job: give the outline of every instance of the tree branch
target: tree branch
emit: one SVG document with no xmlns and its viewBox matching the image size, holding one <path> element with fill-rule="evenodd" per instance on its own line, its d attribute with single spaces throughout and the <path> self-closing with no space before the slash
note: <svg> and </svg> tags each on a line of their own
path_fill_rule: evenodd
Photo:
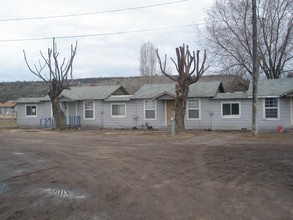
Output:
<svg viewBox="0 0 293 220">
<path fill-rule="evenodd" d="M 167 77 L 173 81 L 177 81 L 177 79 L 170 74 L 169 75 L 166 71 L 166 61 L 167 55 L 165 55 L 164 66 L 162 64 L 161 59 L 157 48 L 155 51 L 157 56 L 159 65 L 162 73 Z"/>
</svg>

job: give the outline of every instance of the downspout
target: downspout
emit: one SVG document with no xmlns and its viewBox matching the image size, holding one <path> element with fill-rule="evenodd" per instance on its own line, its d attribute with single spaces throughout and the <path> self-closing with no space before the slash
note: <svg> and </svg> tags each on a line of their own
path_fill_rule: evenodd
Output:
<svg viewBox="0 0 293 220">
<path fill-rule="evenodd" d="M 210 130 L 214 129 L 212 127 L 212 119 L 214 112 L 211 111 L 211 99 L 209 99 L 209 130 Z"/>
<path fill-rule="evenodd" d="M 67 123 L 67 127 L 69 124 L 69 106 L 67 101 L 66 104 L 66 116 L 67 114 L 66 118 L 67 120 L 66 119 Z"/>
<path fill-rule="evenodd" d="M 101 100 L 101 108 L 102 106 L 101 115 L 101 128 L 105 127 L 104 126 L 104 121 L 103 123 L 104 119 L 104 115 L 103 104 L 103 100 Z"/>
</svg>

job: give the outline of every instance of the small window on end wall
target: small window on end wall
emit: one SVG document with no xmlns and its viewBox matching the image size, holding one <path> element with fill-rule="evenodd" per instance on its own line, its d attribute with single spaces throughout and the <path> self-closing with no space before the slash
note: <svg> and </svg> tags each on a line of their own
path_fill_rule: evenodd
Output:
<svg viewBox="0 0 293 220">
<path fill-rule="evenodd" d="M 239 118 L 241 117 L 240 110 L 240 103 L 238 102 L 234 102 L 232 103 L 222 103 L 222 117 L 225 118 Z"/>
<path fill-rule="evenodd" d="M 265 98 L 264 103 L 264 115 L 265 119 L 279 119 L 279 103 L 278 98 Z"/>
<path fill-rule="evenodd" d="M 37 109 L 36 105 L 27 105 L 26 108 L 26 116 L 30 117 L 34 117 L 37 116 Z"/>
</svg>

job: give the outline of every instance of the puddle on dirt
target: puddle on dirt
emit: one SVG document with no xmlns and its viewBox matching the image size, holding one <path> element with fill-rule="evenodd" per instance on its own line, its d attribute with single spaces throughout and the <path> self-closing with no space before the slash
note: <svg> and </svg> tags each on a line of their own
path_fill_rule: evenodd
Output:
<svg viewBox="0 0 293 220">
<path fill-rule="evenodd" d="M 15 152 L 12 154 L 17 155 L 24 155 L 24 153 L 22 152 Z"/>
<path fill-rule="evenodd" d="M 7 184 L 0 182 L 0 195 L 5 193 L 10 190 L 9 189 L 9 188 Z"/>
<path fill-rule="evenodd" d="M 15 173 L 24 173 L 26 171 L 24 170 L 16 170 Z"/>
<path fill-rule="evenodd" d="M 88 196 L 86 196 L 81 193 L 69 190 L 62 188 L 55 188 L 51 189 L 50 188 L 46 189 L 43 189 L 43 191 L 51 195 L 52 195 L 62 198 L 79 199 L 83 199 L 87 197 Z"/>
</svg>

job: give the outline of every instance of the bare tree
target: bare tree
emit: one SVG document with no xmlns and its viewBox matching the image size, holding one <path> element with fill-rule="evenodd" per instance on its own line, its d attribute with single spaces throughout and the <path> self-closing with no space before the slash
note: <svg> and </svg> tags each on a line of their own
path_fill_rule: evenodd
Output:
<svg viewBox="0 0 293 220">
<path fill-rule="evenodd" d="M 175 116 L 176 114 L 175 120 L 177 128 L 181 130 L 185 128 L 184 120 L 185 116 L 186 104 L 189 91 L 189 85 L 197 82 L 207 69 L 205 68 L 206 56 L 206 52 L 205 50 L 203 60 L 200 65 L 200 53 L 199 49 L 195 55 L 194 50 L 191 55 L 188 46 L 184 45 L 176 49 L 177 63 L 172 57 L 171 59 L 175 66 L 179 76 L 172 75 L 166 72 L 167 67 L 166 66 L 167 55 L 165 55 L 164 63 L 163 64 L 159 55 L 158 48 L 156 51 L 160 68 L 163 74 L 169 78 L 173 81 L 177 82 L 176 85 Z"/>
<path fill-rule="evenodd" d="M 57 49 L 57 44 L 53 37 L 53 47 L 48 49 L 47 54 L 47 58 L 40 50 L 40 54 L 44 62 L 43 65 L 41 61 L 39 61 L 39 65 L 34 64 L 34 70 L 28 63 L 25 51 L 23 51 L 25 61 L 30 71 L 35 75 L 45 82 L 49 86 L 49 90 L 48 94 L 50 98 L 52 105 L 53 115 L 56 124 L 56 128 L 60 130 L 66 129 L 66 124 L 65 115 L 62 109 L 61 109 L 59 97 L 61 93 L 64 89 L 70 89 L 70 84 L 69 79 L 74 79 L 72 74 L 73 70 L 73 61 L 76 54 L 77 46 L 77 41 L 75 46 L 71 45 L 71 53 L 70 58 L 66 63 L 66 59 L 64 58 L 60 66 L 58 59 L 59 53 Z M 42 71 L 47 67 L 48 69 L 47 74 Z"/>
<path fill-rule="evenodd" d="M 156 75 L 157 59 L 157 57 L 155 51 L 156 49 L 153 43 L 149 42 L 142 44 L 140 51 L 140 56 L 139 60 L 140 64 L 139 68 L 141 76 L 144 77 L 148 78 Z"/>
<path fill-rule="evenodd" d="M 239 67 L 238 69 L 243 72 L 243 69 L 252 76 L 253 72 L 253 67 L 252 62 L 253 58 L 252 29 L 252 0 L 216 0 L 215 4 L 208 12 L 208 18 L 206 28 L 206 35 L 207 45 L 212 53 L 217 55 L 217 60 L 223 71 L 225 72 L 232 68 Z M 258 48 L 260 73 L 269 79 L 274 78 L 278 78 L 292 69 L 293 57 L 293 36 L 292 32 L 293 16 L 293 0 L 258 0 L 258 4 L 256 17 L 259 28 L 258 35 Z"/>
<path fill-rule="evenodd" d="M 253 66 L 252 71 L 253 69 L 252 76 L 253 80 L 252 81 L 253 86 L 252 91 L 253 91 L 252 98 L 252 131 L 254 135 L 258 135 L 257 116 L 258 94 L 258 88 L 259 64 L 258 57 L 259 59 L 258 52 L 258 46 L 257 35 L 258 31 L 257 24 L 257 5 L 256 0 L 252 0 L 252 24 L 253 28 L 252 33 L 252 40 L 253 46 L 252 44 L 253 49 L 252 53 L 253 61 Z"/>
</svg>

